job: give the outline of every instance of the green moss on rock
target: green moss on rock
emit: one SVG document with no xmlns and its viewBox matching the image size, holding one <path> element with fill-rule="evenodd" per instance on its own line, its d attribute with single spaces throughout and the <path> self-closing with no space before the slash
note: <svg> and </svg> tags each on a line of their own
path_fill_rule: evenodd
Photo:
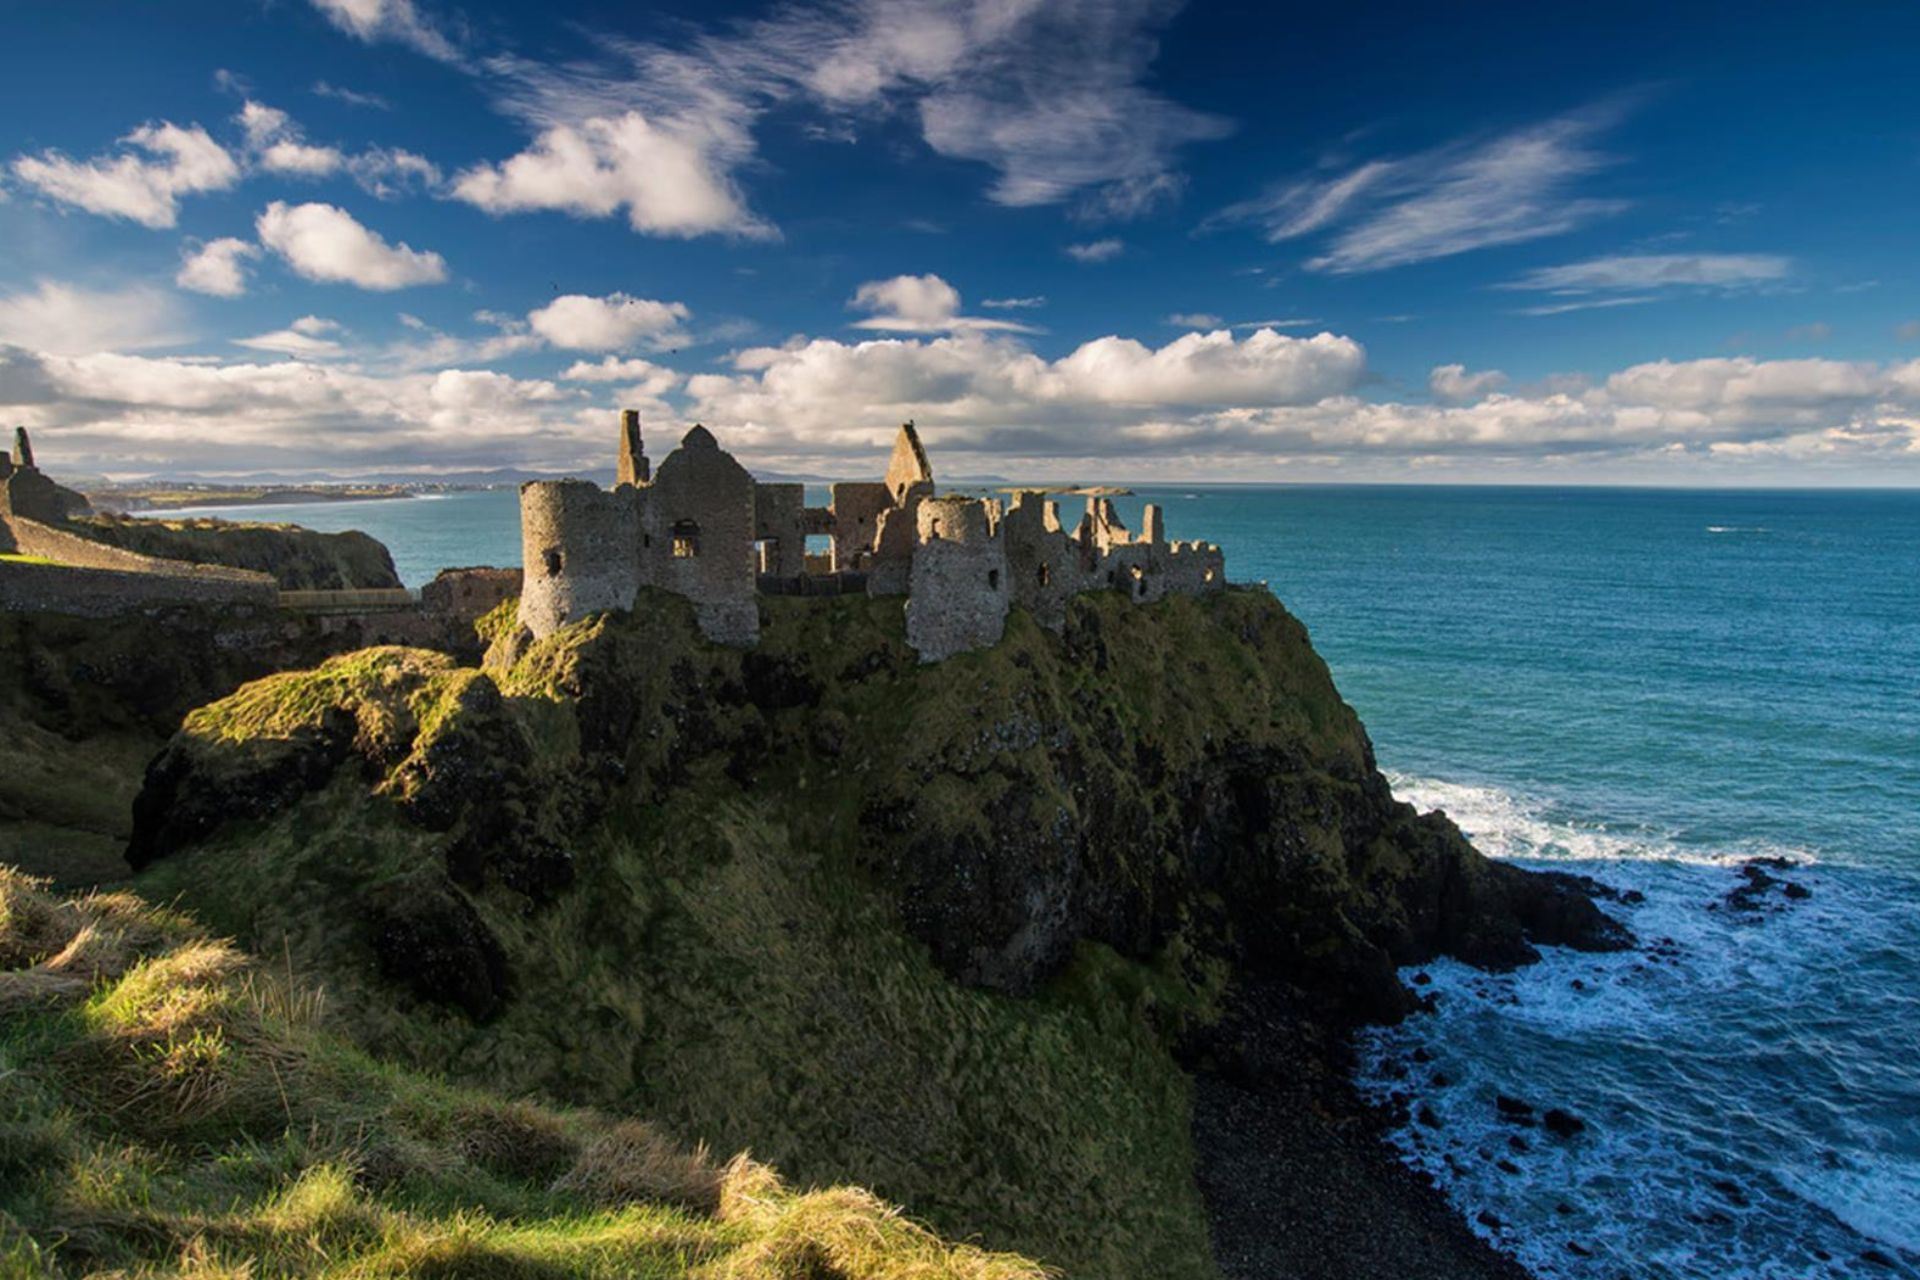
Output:
<svg viewBox="0 0 1920 1280">
<path fill-rule="evenodd" d="M 856 1179 L 951 1231 L 1093 1276 L 1205 1276 L 1213 1273 L 1188 1134 L 1189 1085 L 1175 1052 L 1242 976 L 1283 984 L 1340 1019 L 1396 1016 L 1409 1006 L 1393 966 L 1448 950 L 1491 965 L 1527 960 L 1534 940 L 1617 946 L 1624 938 L 1573 885 L 1486 862 L 1445 822 L 1393 801 L 1362 729 L 1295 620 L 1266 592 L 1232 591 L 1138 607 L 1106 592 L 1077 598 L 1059 637 L 1015 613 L 998 647 L 924 667 L 905 644 L 899 600 L 768 598 L 759 647 L 745 652 L 704 644 L 684 600 L 646 592 L 631 614 L 591 617 L 537 643 L 498 643 L 485 675 L 405 651 L 376 651 L 255 686 L 194 715 L 148 783 L 143 831 L 167 832 L 170 813 L 237 812 L 255 821 L 174 831 L 144 884 L 193 903 L 219 927 L 326 976 L 341 1024 L 373 1051 L 478 1082 L 649 1114 L 684 1141 L 753 1149 L 803 1180 Z"/>
</svg>

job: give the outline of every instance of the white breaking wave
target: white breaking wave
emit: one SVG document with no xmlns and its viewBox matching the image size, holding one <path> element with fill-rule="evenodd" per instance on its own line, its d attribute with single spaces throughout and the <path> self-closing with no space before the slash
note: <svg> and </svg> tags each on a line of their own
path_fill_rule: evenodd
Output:
<svg viewBox="0 0 1920 1280">
<path fill-rule="evenodd" d="M 1684 847 L 1671 834 L 1608 824 L 1547 801 L 1522 798 L 1496 787 L 1390 774 L 1396 794 L 1419 807 L 1443 809 L 1486 854 L 1578 870 L 1627 895 L 1604 906 L 1634 929 L 1641 949 L 1599 956 L 1548 948 L 1540 964 L 1494 975 L 1445 959 L 1404 972 L 1415 991 L 1438 997 L 1434 1011 L 1362 1035 L 1356 1084 L 1376 1102 L 1405 1104 L 1409 1119 L 1392 1136 L 1406 1160 L 1430 1174 L 1480 1233 L 1549 1280 L 1606 1275 L 1649 1280 L 1792 1280 L 1877 1274 L 1920 1279 L 1920 1145 L 1896 1117 L 1920 1103 L 1912 1069 L 1920 1050 L 1899 970 L 1920 944 L 1920 924 L 1895 906 L 1909 894 L 1870 869 L 1811 865 L 1806 849 Z M 1775 873 L 1812 894 L 1788 900 L 1776 888 L 1753 913 L 1736 909 L 1725 896 L 1746 881 L 1735 863 L 1780 853 L 1800 864 Z M 1569 1140 L 1511 1121 L 1494 1103 L 1502 1095 L 1573 1112 L 1587 1127 Z"/>
<path fill-rule="evenodd" d="M 1547 802 L 1522 799 L 1497 787 L 1452 782 L 1389 771 L 1387 777 L 1396 796 L 1422 810 L 1443 810 L 1482 852 L 1497 858 L 1527 861 L 1662 861 L 1717 866 L 1734 865 L 1756 857 L 1785 857 L 1797 863 L 1818 862 L 1818 856 L 1804 847 L 1755 842 L 1728 849 L 1701 849 L 1680 844 L 1672 834 L 1616 825 L 1568 812 Z"/>
</svg>

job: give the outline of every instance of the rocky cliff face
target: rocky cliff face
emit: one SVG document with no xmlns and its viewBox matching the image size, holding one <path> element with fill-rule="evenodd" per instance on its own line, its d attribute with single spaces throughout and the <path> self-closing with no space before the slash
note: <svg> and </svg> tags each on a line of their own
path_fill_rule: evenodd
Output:
<svg viewBox="0 0 1920 1280">
<path fill-rule="evenodd" d="M 316 590 L 392 588 L 402 586 L 385 545 L 358 531 L 326 534 L 287 524 L 238 523 L 209 518 L 163 520 L 104 515 L 75 521 L 70 528 L 97 541 L 152 556 L 270 573 L 284 590 Z"/>
<path fill-rule="evenodd" d="M 375 650 L 262 681 L 194 714 L 149 771 L 129 855 L 157 891 L 182 893 L 219 926 L 330 975 L 343 1017 L 376 1050 L 581 1101 L 642 1105 L 688 1138 L 755 1148 L 803 1176 L 861 1178 L 936 1222 L 1092 1275 L 1218 1275 L 1196 1182 L 1185 1063 L 1252 1058 L 1232 1012 L 1245 990 L 1323 1028 L 1404 1014 L 1413 1004 L 1394 967 L 1446 952 L 1485 966 L 1525 963 L 1543 943 L 1607 949 L 1629 941 L 1577 882 L 1488 862 L 1445 820 L 1396 802 L 1302 627 L 1264 590 L 1135 606 L 1101 592 L 1077 599 L 1058 638 L 1017 615 L 995 649 L 924 667 L 905 644 L 897 600 L 768 600 L 760 647 L 742 652 L 703 644 L 684 601 L 648 594 L 633 614 L 588 619 L 535 645 L 503 640 L 485 673 L 416 650 Z"/>
</svg>

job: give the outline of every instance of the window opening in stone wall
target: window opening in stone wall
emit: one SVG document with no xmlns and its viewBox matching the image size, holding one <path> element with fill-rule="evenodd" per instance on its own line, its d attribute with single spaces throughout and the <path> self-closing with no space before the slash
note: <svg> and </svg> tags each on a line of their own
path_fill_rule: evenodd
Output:
<svg viewBox="0 0 1920 1280">
<path fill-rule="evenodd" d="M 1041 563 L 1037 568 L 1037 581 L 1039 586 L 1044 587 L 1050 585 L 1050 567 L 1045 563 Z"/>
<path fill-rule="evenodd" d="M 1000 573 L 997 568 L 988 570 L 988 583 L 990 590 L 998 591 L 1000 584 Z"/>
<path fill-rule="evenodd" d="M 760 537 L 755 543 L 757 565 L 759 574 L 771 574 L 775 572 L 779 564 L 780 539 L 774 537 Z"/>
<path fill-rule="evenodd" d="M 929 536 L 931 540 L 937 540 L 941 537 L 940 526 L 940 522 L 936 519 L 929 521 Z"/>
<path fill-rule="evenodd" d="M 546 574 L 550 576 L 556 576 L 561 572 L 563 565 L 563 556 L 557 549 L 548 549 L 544 554 L 543 560 Z"/>
<path fill-rule="evenodd" d="M 677 558 L 693 558 L 699 555 L 699 524 L 692 520 L 681 520 L 674 523 L 671 528 L 672 542 L 672 557 Z"/>
</svg>

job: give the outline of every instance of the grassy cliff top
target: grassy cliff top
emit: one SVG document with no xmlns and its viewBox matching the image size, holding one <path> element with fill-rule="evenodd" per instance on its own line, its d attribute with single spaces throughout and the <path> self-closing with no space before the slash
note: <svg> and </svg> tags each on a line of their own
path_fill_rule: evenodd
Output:
<svg viewBox="0 0 1920 1280">
<path fill-rule="evenodd" d="M 684 599 L 645 591 L 630 612 L 589 617 L 536 643 L 503 630 L 484 670 L 415 649 L 373 649 L 260 681 L 194 713 L 146 774 L 131 852 L 150 900 L 188 903 L 211 926 L 327 985 L 334 1025 L 364 1051 L 479 1088 L 647 1117 L 681 1145 L 754 1151 L 801 1182 L 868 1186 L 949 1234 L 1094 1277 L 1216 1277 L 1191 1128 L 1195 1062 L 1242 984 L 1258 984 L 1329 1025 L 1399 1015 L 1412 1005 L 1394 967 L 1444 952 L 1490 965 L 1524 962 L 1535 941 L 1617 946 L 1587 898 L 1563 884 L 1481 859 L 1447 821 L 1396 802 L 1302 626 L 1266 591 L 1234 590 L 1140 606 L 1111 591 L 1076 597 L 1060 635 L 1015 610 L 999 645 L 929 666 L 914 658 L 897 599 L 767 599 L 760 645 L 743 651 L 705 643 Z"/>
<path fill-rule="evenodd" d="M 783 1280 L 1038 1280 L 1046 1272 L 1026 1259 L 944 1242 L 869 1193 L 849 1186 L 799 1191 L 744 1154 L 725 1160 L 675 1144 L 646 1122 L 613 1114 L 540 1106 L 376 1062 L 329 1031 L 323 996 L 278 967 L 259 965 L 183 916 L 123 893 L 63 899 L 16 872 L 0 867 L 0 1277 L 17 1278 L 99 1274 L 196 1277 L 624 1277 Z"/>
</svg>

